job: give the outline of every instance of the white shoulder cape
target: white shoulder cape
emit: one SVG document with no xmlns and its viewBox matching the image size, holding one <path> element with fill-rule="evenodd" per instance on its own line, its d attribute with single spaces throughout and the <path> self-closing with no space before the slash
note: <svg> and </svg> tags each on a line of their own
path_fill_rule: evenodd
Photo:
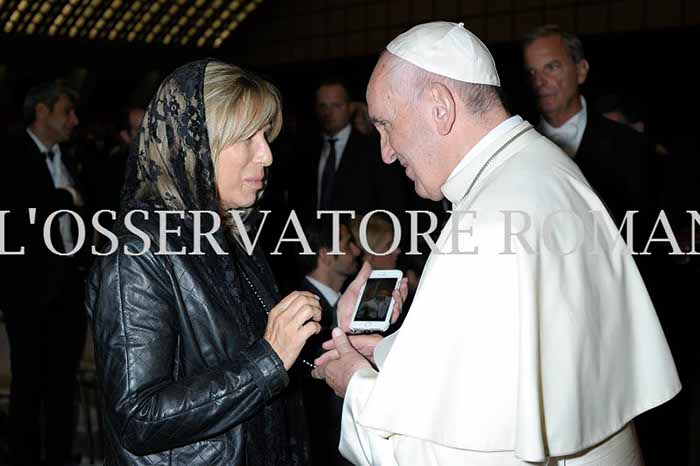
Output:
<svg viewBox="0 0 700 466">
<path fill-rule="evenodd" d="M 622 247 L 597 249 L 597 253 L 589 253 L 584 246 L 566 255 L 558 251 L 573 249 L 577 235 L 589 239 L 593 233 L 592 222 L 577 223 L 570 214 L 549 214 L 563 210 L 577 213 L 584 220 L 591 219 L 589 212 L 606 210 L 575 164 L 553 144 L 534 130 L 527 131 L 500 153 L 484 171 L 467 197 L 463 197 L 479 170 L 499 147 L 530 124 L 523 122 L 478 155 L 450 178 L 442 190 L 459 211 L 476 211 L 458 218 L 454 214 L 442 232 L 437 247 L 445 252 L 452 249 L 455 227 L 472 232 L 458 234 L 457 243 L 461 252 L 479 248 L 478 254 L 431 254 L 410 312 L 385 358 L 378 347 L 381 370 L 373 390 L 359 417 L 359 423 L 385 437 L 395 434 L 410 436 L 454 448 L 484 451 L 514 451 L 519 459 L 534 462 L 578 452 L 606 439 L 639 414 L 672 398 L 681 388 L 672 357 L 654 309 L 632 257 Z M 532 222 L 523 237 L 535 252 L 529 254 L 518 238 L 505 239 L 505 210 L 528 212 Z M 600 228 L 624 245 L 610 217 L 604 212 Z M 514 233 L 524 227 L 523 215 L 513 212 L 511 226 Z M 513 254 L 503 254 L 509 244 Z"/>
</svg>

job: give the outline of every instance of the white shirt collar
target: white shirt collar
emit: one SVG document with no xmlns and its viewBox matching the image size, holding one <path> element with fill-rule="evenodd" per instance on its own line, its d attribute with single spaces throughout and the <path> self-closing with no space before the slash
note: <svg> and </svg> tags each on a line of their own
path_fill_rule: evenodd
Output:
<svg viewBox="0 0 700 466">
<path fill-rule="evenodd" d="M 458 165 L 454 169 L 449 176 L 446 183 L 442 186 L 441 190 L 447 199 L 454 204 L 460 201 L 454 198 L 458 193 L 452 193 L 449 188 L 450 182 L 455 176 L 458 173 L 468 166 L 475 163 L 480 159 L 479 155 L 495 141 L 499 138 L 519 125 L 523 123 L 523 119 L 519 116 L 515 115 L 502 122 L 488 133 L 475 145 L 471 149 L 462 159 Z"/>
<path fill-rule="evenodd" d="M 558 128 L 551 125 L 541 116 L 538 130 L 558 146 L 571 157 L 573 158 L 578 150 L 584 133 L 587 121 L 587 105 L 584 97 L 580 95 L 580 99 L 582 107 L 581 110 L 574 115 L 562 125 Z"/>
<path fill-rule="evenodd" d="M 331 306 L 335 306 L 341 294 L 328 286 L 322 283 L 308 275 L 305 278 L 316 287 L 326 300 Z"/>
<path fill-rule="evenodd" d="M 334 135 L 330 135 L 324 134 L 324 142 L 332 138 L 336 139 L 336 146 L 339 144 L 345 145 L 348 139 L 351 132 L 351 125 L 349 122 L 347 125 Z"/>
<path fill-rule="evenodd" d="M 60 156 L 60 147 L 58 144 L 54 144 L 51 148 L 47 148 L 35 134 L 31 130 L 28 126 L 25 131 L 35 143 L 40 151 L 43 153 L 47 153 L 49 150 L 54 153 L 54 155 Z"/>
</svg>

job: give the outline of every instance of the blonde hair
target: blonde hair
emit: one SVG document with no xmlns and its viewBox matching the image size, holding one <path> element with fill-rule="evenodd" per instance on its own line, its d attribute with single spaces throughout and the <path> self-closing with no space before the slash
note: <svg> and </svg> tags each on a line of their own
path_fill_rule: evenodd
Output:
<svg viewBox="0 0 700 466">
<path fill-rule="evenodd" d="M 374 252 L 385 252 L 376 250 L 387 235 L 393 238 L 394 230 L 392 222 L 387 219 L 388 215 L 381 213 L 374 213 L 369 219 L 366 226 L 366 234 L 367 244 Z M 351 232 L 356 244 L 362 248 L 364 253 L 373 254 L 369 251 L 366 251 L 361 244 L 360 237 L 360 227 L 363 217 L 359 217 L 352 220 L 350 226 Z"/>
<path fill-rule="evenodd" d="M 279 133 L 282 126 L 282 109 L 280 93 L 275 86 L 254 74 L 233 65 L 220 62 L 212 62 L 206 66 L 204 81 L 204 100 L 210 147 L 215 171 L 219 155 L 224 148 L 254 136 L 260 129 L 269 124 L 271 128 L 267 136 L 270 143 Z"/>
<path fill-rule="evenodd" d="M 215 178 L 218 176 L 218 163 L 219 155 L 226 147 L 253 137 L 258 131 L 269 124 L 271 128 L 266 136 L 269 143 L 275 139 L 282 127 L 282 107 L 280 93 L 275 86 L 254 74 L 234 65 L 221 62 L 209 62 L 206 67 L 203 86 L 204 102 L 209 142 Z M 225 215 L 223 220 L 231 230 L 234 236 L 238 237 L 236 229 L 228 215 Z M 249 216 L 254 207 L 244 209 L 243 219 Z M 258 194 L 258 198 L 262 195 L 263 189 Z"/>
</svg>

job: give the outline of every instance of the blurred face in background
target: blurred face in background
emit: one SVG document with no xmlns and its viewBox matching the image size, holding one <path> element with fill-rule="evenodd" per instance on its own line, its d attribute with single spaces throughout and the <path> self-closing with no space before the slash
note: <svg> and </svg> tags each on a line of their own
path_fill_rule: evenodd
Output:
<svg viewBox="0 0 700 466">
<path fill-rule="evenodd" d="M 555 127 L 561 126 L 581 109 L 579 86 L 585 82 L 588 70 L 588 63 L 584 58 L 576 64 L 568 49 L 565 40 L 559 35 L 550 35 L 536 39 L 524 49 L 524 59 L 531 86 L 537 102 L 538 107 L 546 120 Z"/>
<path fill-rule="evenodd" d="M 387 255 L 379 255 L 373 254 L 369 251 L 365 251 L 363 259 L 372 265 L 373 269 L 384 270 L 396 269 L 399 255 L 401 253 L 401 249 L 397 247 L 394 251 Z M 375 252 L 381 254 L 387 252 L 391 247 L 393 240 L 393 235 L 390 233 L 385 233 L 373 248 Z"/>
<path fill-rule="evenodd" d="M 350 123 L 352 115 L 352 107 L 347 92 L 342 85 L 338 84 L 321 85 L 316 94 L 316 112 L 323 130 L 328 136 L 333 136 Z"/>
<path fill-rule="evenodd" d="M 327 256 L 334 258 L 333 269 L 337 274 L 344 277 L 348 277 L 355 273 L 359 269 L 357 259 L 360 255 L 361 251 L 357 245 L 353 241 L 350 231 L 346 225 L 342 224 L 340 226 L 340 251 L 344 254 L 340 255 L 333 255 Z"/>
<path fill-rule="evenodd" d="M 52 144 L 61 143 L 65 142 L 69 140 L 75 127 L 79 124 L 79 120 L 75 111 L 75 104 L 71 98 L 64 94 L 59 97 L 51 109 L 42 102 L 36 106 L 36 124 L 42 128 L 42 133 L 49 138 Z"/>
<path fill-rule="evenodd" d="M 119 136 L 123 143 L 130 144 L 137 136 L 141 126 L 141 124 L 145 114 L 145 110 L 141 108 L 133 108 L 129 110 L 127 117 L 128 123 L 128 129 L 124 129 L 120 131 Z"/>
<path fill-rule="evenodd" d="M 129 131 L 130 139 L 133 140 L 137 135 L 142 123 L 145 114 L 145 110 L 141 108 L 135 108 L 130 110 L 128 115 Z"/>
</svg>

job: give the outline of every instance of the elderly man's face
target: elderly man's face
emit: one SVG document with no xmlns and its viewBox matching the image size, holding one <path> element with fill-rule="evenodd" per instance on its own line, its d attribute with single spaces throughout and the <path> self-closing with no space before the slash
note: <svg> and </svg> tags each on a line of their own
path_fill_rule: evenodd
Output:
<svg viewBox="0 0 700 466">
<path fill-rule="evenodd" d="M 576 64 L 570 55 L 563 38 L 557 34 L 537 39 L 525 48 L 524 59 L 532 88 L 536 98 L 539 109 L 548 121 L 552 117 L 562 116 L 567 117 L 573 116 L 579 104 L 579 85 L 585 81 L 588 69 L 588 64 L 585 59 Z"/>
<path fill-rule="evenodd" d="M 318 90 L 316 97 L 316 111 L 323 130 L 327 135 L 335 135 L 349 123 L 352 115 L 350 102 L 346 90 L 340 84 L 322 85 Z"/>
<path fill-rule="evenodd" d="M 385 163 L 390 164 L 397 160 L 405 168 L 406 174 L 414 183 L 415 189 L 419 196 L 437 201 L 443 198 L 440 188 L 445 180 L 434 150 L 434 135 L 430 134 L 430 125 L 424 121 L 424 114 L 426 110 L 422 101 L 415 105 L 403 96 L 396 95 L 388 85 L 388 77 L 381 71 L 381 62 L 377 66 L 368 86 L 367 99 L 370 118 L 380 133 L 382 158 Z"/>
</svg>

